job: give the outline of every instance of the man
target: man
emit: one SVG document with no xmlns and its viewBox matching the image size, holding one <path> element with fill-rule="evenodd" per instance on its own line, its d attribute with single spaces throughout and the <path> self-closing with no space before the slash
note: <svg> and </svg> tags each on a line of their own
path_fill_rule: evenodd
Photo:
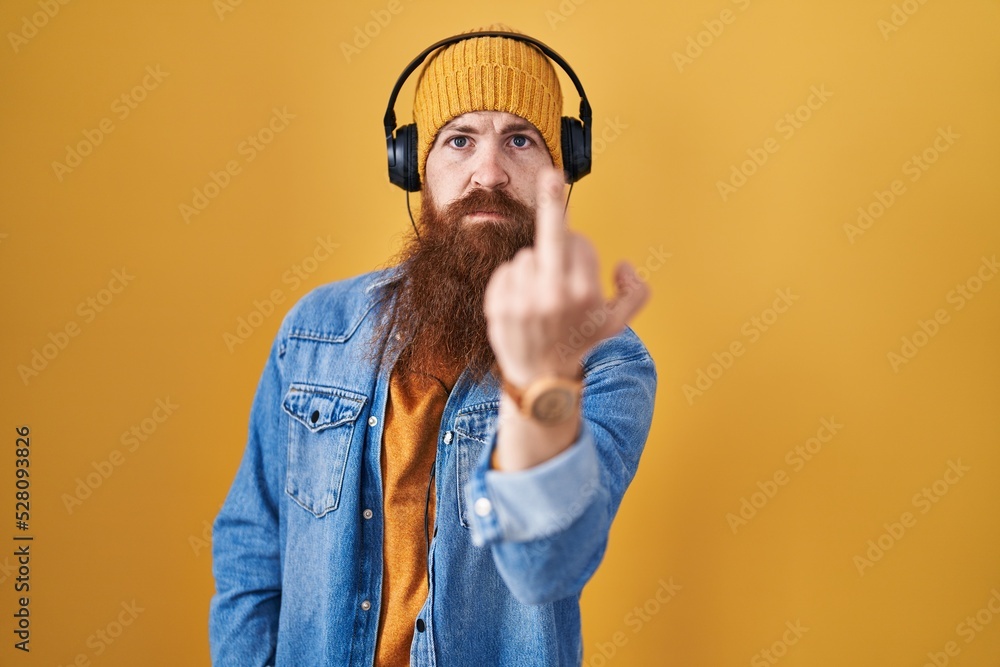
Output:
<svg viewBox="0 0 1000 667">
<path fill-rule="evenodd" d="M 562 99 L 555 71 L 545 56 L 528 43 L 503 37 L 476 37 L 452 44 L 433 55 L 418 80 L 414 110 L 422 191 L 420 225 L 390 267 L 323 286 L 303 297 L 285 317 L 273 344 L 253 402 L 246 448 L 231 489 L 214 525 L 213 556 L 217 589 L 210 608 L 210 645 L 215 665 L 371 666 L 578 666 L 582 659 L 579 595 L 604 555 L 611 521 L 634 474 L 651 424 L 657 372 L 646 348 L 627 324 L 650 295 L 629 264 L 619 263 L 614 275 L 617 292 L 609 302 L 603 297 L 596 251 L 586 239 L 569 229 L 564 218 L 560 122 Z M 483 72 L 495 72 L 493 88 L 483 94 Z"/>
</svg>

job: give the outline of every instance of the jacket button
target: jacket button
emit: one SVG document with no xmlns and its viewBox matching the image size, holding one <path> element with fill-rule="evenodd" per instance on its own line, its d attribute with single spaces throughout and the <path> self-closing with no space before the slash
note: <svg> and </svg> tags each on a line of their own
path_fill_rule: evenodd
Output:
<svg viewBox="0 0 1000 667">
<path fill-rule="evenodd" d="M 369 600 L 364 600 L 360 605 L 362 610 L 367 611 L 371 608 L 371 604 Z"/>
<path fill-rule="evenodd" d="M 378 421 L 376 417 L 375 416 L 371 416 L 368 421 L 368 425 L 370 426 L 374 426 L 376 425 Z"/>
<path fill-rule="evenodd" d="M 416 628 L 418 632 L 422 633 L 424 632 L 426 627 L 424 622 L 423 619 L 417 619 L 416 624 Z"/>
<path fill-rule="evenodd" d="M 310 420 L 311 418 L 311 422 L 315 424 L 319 419 L 320 415 L 319 411 L 314 411 L 311 415 Z"/>
<path fill-rule="evenodd" d="M 371 509 L 365 509 L 363 512 L 363 517 L 366 519 L 370 519 L 373 517 L 373 513 Z"/>
<path fill-rule="evenodd" d="M 447 431 L 444 436 L 443 440 L 445 444 L 451 444 L 451 443 L 453 439 L 453 435 L 451 431 Z"/>
<path fill-rule="evenodd" d="M 483 517 L 489 515 L 492 510 L 492 505 L 489 499 L 482 497 L 475 501 L 474 506 L 474 511 L 478 516 Z"/>
</svg>

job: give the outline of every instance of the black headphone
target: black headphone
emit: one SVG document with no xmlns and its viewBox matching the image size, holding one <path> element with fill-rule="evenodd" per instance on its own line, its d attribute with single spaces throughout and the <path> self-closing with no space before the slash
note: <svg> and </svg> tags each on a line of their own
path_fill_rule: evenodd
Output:
<svg viewBox="0 0 1000 667">
<path fill-rule="evenodd" d="M 590 173 L 592 160 L 591 147 L 591 134 L 592 114 L 590 105 L 580 81 L 566 61 L 548 46 L 533 38 L 521 34 L 501 31 L 481 31 L 467 33 L 443 39 L 428 47 L 411 62 L 399 77 L 392 91 L 384 119 L 390 181 L 408 192 L 415 192 L 421 189 L 418 166 L 417 141 L 417 129 L 414 122 L 396 129 L 394 106 L 398 93 L 408 77 L 432 51 L 442 46 L 480 36 L 498 36 L 533 44 L 564 70 L 573 82 L 581 98 L 579 119 L 563 116 L 561 120 L 561 151 L 566 182 L 571 184 Z"/>
</svg>

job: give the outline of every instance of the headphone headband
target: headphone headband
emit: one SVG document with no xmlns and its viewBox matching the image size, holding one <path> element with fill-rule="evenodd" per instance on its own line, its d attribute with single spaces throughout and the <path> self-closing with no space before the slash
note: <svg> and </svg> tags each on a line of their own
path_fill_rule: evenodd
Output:
<svg viewBox="0 0 1000 667">
<path fill-rule="evenodd" d="M 460 34 L 438 41 L 425 49 L 411 61 L 397 80 L 389 99 L 384 119 L 390 182 L 409 192 L 419 191 L 421 187 L 418 163 L 418 140 L 416 123 L 407 124 L 397 129 L 394 107 L 398 95 L 404 83 L 413 71 L 436 49 L 456 42 L 479 37 L 501 37 L 523 42 L 533 46 L 561 67 L 571 79 L 581 98 L 579 119 L 563 116 L 560 120 L 560 150 L 566 182 L 572 184 L 590 172 L 592 159 L 591 146 L 591 131 L 592 111 L 581 82 L 567 62 L 555 51 L 537 39 L 518 33 L 488 30 Z"/>
</svg>

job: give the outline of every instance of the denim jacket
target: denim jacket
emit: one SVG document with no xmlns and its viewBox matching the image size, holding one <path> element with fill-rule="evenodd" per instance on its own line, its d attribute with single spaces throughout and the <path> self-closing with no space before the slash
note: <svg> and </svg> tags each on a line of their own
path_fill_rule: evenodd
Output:
<svg viewBox="0 0 1000 667">
<path fill-rule="evenodd" d="M 235 478 L 213 526 L 213 571 L 217 589 L 210 603 L 209 636 L 213 664 L 222 667 L 371 667 L 375 655 L 383 570 L 383 528 L 380 456 L 390 368 L 362 361 L 378 313 L 372 311 L 375 288 L 395 277 L 395 266 L 322 286 L 305 295 L 286 315 L 274 341 L 253 400 L 246 444 Z M 579 597 L 603 557 L 612 520 L 635 473 L 651 424 L 656 383 L 654 362 L 633 329 L 629 327 L 592 347 L 583 360 L 582 423 L 578 439 L 562 453 L 526 471 L 502 472 L 490 469 L 500 401 L 499 383 L 492 372 L 477 384 L 465 368 L 448 396 L 440 424 L 435 465 L 435 523 L 428 555 L 428 596 L 415 622 L 410 665 L 423 667 L 580 666 L 583 654 Z"/>
</svg>

